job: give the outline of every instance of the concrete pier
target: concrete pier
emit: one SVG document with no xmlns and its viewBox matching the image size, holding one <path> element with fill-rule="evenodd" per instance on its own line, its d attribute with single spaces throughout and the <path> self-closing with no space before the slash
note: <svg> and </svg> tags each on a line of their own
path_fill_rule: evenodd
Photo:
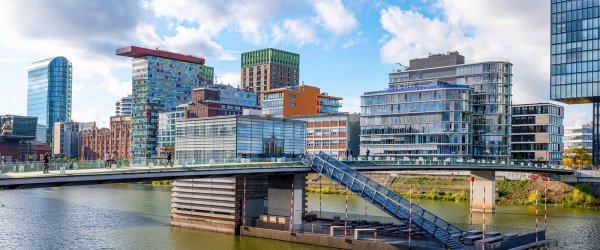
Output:
<svg viewBox="0 0 600 250">
<path fill-rule="evenodd" d="M 484 196 L 485 198 L 485 212 L 495 212 L 495 193 L 496 189 L 495 184 L 495 171 L 471 171 L 472 188 L 471 193 L 472 191 L 473 196 L 471 200 L 471 210 L 477 212 L 483 212 L 484 206 Z M 485 189 L 485 195 L 484 192 L 484 187 Z"/>
<path fill-rule="evenodd" d="M 242 224 L 244 195 L 244 174 L 233 177 L 207 178 L 186 178 L 176 179 L 173 184 L 172 195 L 172 212 L 171 225 L 180 227 L 231 234 L 239 234 L 239 228 Z M 306 184 L 306 174 L 289 174 L 285 175 L 245 175 L 246 218 L 257 218 L 261 215 L 274 215 L 288 218 L 286 226 L 289 225 L 289 217 L 291 212 L 292 180 L 294 184 L 294 207 L 293 222 L 294 228 L 301 228 L 306 202 L 305 190 Z"/>
</svg>

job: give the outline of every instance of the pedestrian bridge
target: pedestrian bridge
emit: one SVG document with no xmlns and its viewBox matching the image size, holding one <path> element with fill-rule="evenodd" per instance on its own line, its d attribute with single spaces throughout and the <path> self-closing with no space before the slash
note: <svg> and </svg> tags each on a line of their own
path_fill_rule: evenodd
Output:
<svg viewBox="0 0 600 250">
<path fill-rule="evenodd" d="M 171 224 L 175 226 L 228 233 L 247 232 L 251 226 L 256 232 L 258 225 L 244 223 L 265 216 L 278 218 L 274 223 L 282 223 L 288 235 L 302 232 L 306 218 L 305 203 L 307 172 L 316 172 L 338 184 L 377 207 L 410 228 L 414 228 L 425 239 L 439 243 L 442 247 L 452 249 L 476 249 L 478 245 L 496 244 L 506 249 L 510 246 L 523 244 L 522 240 L 497 237 L 484 240 L 487 234 L 466 232 L 424 209 L 386 187 L 368 178 L 360 171 L 439 170 L 467 170 L 472 172 L 472 210 L 476 211 L 479 199 L 484 197 L 483 212 L 493 208 L 493 192 L 485 193 L 485 187 L 491 186 L 490 190 L 494 190 L 494 171 L 510 171 L 570 175 L 572 171 L 559 168 L 519 165 L 489 162 L 467 162 L 379 159 L 364 159 L 348 161 L 339 161 L 323 153 L 315 155 L 307 154 L 307 158 L 293 159 L 278 158 L 260 159 L 237 159 L 179 162 L 166 168 L 164 160 L 130 161 L 119 161 L 107 163 L 100 161 L 58 162 L 47 164 L 37 162 L 0 165 L 0 189 L 46 187 L 155 180 L 174 179 Z M 481 239 L 474 245 L 468 238 Z M 42 173 L 45 167 L 49 168 L 50 174 Z M 477 192 L 483 188 L 483 195 Z M 485 199 L 491 201 L 486 206 Z M 347 220 L 344 229 L 348 227 Z"/>
<path fill-rule="evenodd" d="M 43 174 L 44 164 L 40 162 L 29 162 L 0 164 L 0 189 L 45 187 L 54 186 L 111 183 L 134 182 L 148 180 L 160 180 L 190 177 L 231 176 L 235 175 L 254 174 L 300 173 L 312 171 L 303 158 L 292 159 L 280 158 L 254 158 L 250 159 L 238 158 L 234 159 L 208 160 L 204 161 L 177 161 L 173 166 L 165 167 L 165 160 L 125 161 L 117 161 L 112 163 L 107 168 L 105 162 L 100 161 L 53 162 L 48 164 L 50 174 Z M 467 161 L 463 162 L 446 160 L 434 161 L 382 158 L 360 158 L 341 162 L 358 171 L 406 171 L 429 170 L 496 171 L 523 172 L 543 174 L 573 175 L 573 171 L 554 166 L 541 166 L 523 165 L 489 162 Z"/>
</svg>

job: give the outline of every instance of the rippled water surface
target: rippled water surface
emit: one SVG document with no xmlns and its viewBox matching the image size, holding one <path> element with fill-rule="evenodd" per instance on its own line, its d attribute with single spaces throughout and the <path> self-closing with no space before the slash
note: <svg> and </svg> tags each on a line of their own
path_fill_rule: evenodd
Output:
<svg viewBox="0 0 600 250">
<path fill-rule="evenodd" d="M 236 250 L 283 249 L 327 249 L 320 247 L 247 237 L 242 237 L 170 227 L 170 192 L 168 188 L 129 184 L 104 185 L 0 191 L 0 249 L 232 249 Z M 600 249 L 600 211 L 591 209 L 553 208 L 548 209 L 549 220 L 548 237 L 558 239 L 561 249 Z M 502 232 L 528 233 L 535 231 L 535 208 L 526 206 L 497 206 L 497 212 L 486 216 L 487 229 Z M 468 203 L 432 201 L 420 201 L 421 205 L 451 222 L 465 229 L 471 228 L 481 229 L 482 213 L 474 214 L 474 225 L 469 225 Z M 344 195 L 322 195 L 322 211 L 344 211 Z M 365 203 L 355 196 L 349 196 L 349 213 L 364 214 Z M 308 210 L 319 211 L 319 195 L 311 194 L 308 198 Z M 369 215 L 386 215 L 370 205 L 366 208 Z M 540 208 L 540 224 L 543 228 L 543 209 Z"/>
</svg>

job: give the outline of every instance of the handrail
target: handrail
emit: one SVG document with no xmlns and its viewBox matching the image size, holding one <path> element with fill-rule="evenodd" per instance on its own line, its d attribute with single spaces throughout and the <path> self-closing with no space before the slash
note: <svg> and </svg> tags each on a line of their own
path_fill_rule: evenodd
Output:
<svg viewBox="0 0 600 250">
<path fill-rule="evenodd" d="M 402 213 L 406 213 L 407 207 L 405 198 L 391 191 L 382 185 L 359 173 L 355 170 L 340 162 L 339 162 L 321 151 L 318 155 L 307 154 L 311 164 L 309 166 L 320 173 L 326 172 L 333 181 L 335 177 L 333 174 L 335 170 L 342 173 L 339 182 L 343 182 L 345 176 L 351 178 L 353 183 L 352 188 L 357 183 L 363 186 L 361 196 L 365 195 L 365 187 L 369 187 L 373 191 L 373 195 L 366 194 L 373 200 L 370 202 L 385 210 L 391 210 L 387 205 L 389 201 L 396 206 L 396 210 L 393 216 L 397 216 L 401 206 L 404 210 Z M 417 205 L 413 205 L 413 210 L 416 208 L 412 213 L 419 218 L 414 222 L 420 222 L 419 226 L 424 230 L 445 244 L 449 244 L 449 241 L 453 239 L 452 235 L 463 232 L 461 230 L 444 220 Z M 385 205 L 379 204 L 382 201 L 373 202 L 378 195 L 385 199 Z M 324 163 L 317 169 L 314 165 L 315 158 Z M 325 163 L 332 168 L 331 174 L 324 169 Z M 424 217 L 428 215 L 436 219 L 432 222 Z M 438 221 L 443 223 L 446 227 L 446 231 L 437 223 Z M 432 229 L 427 229 L 425 224 L 431 225 Z M 355 192 L 351 188 L 350 191 Z"/>
</svg>

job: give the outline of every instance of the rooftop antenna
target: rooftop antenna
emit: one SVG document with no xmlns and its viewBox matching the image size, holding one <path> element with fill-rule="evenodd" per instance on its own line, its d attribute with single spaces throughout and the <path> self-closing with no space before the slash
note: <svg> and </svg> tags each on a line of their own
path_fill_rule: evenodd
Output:
<svg viewBox="0 0 600 250">
<path fill-rule="evenodd" d="M 155 46 L 155 50 L 159 50 L 160 46 Z"/>
<path fill-rule="evenodd" d="M 400 71 L 404 71 L 408 69 L 409 68 L 401 63 L 396 63 L 400 69 Z"/>
</svg>

